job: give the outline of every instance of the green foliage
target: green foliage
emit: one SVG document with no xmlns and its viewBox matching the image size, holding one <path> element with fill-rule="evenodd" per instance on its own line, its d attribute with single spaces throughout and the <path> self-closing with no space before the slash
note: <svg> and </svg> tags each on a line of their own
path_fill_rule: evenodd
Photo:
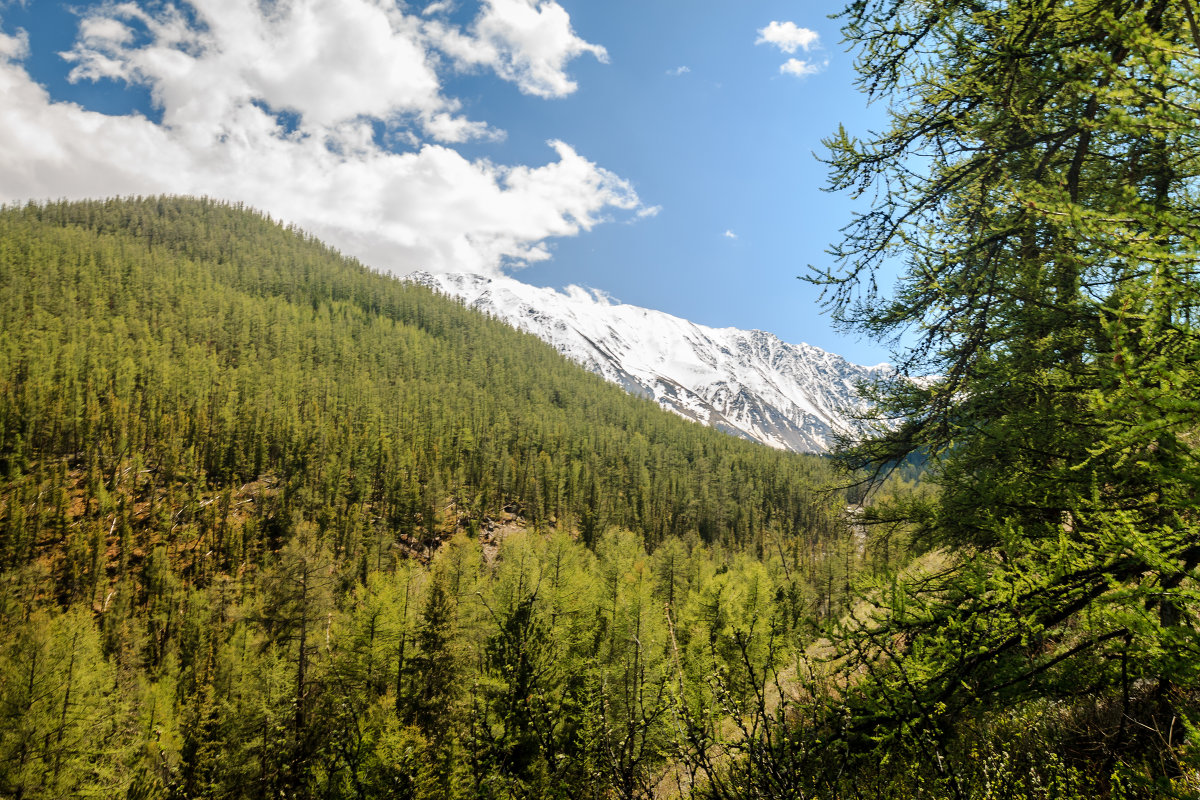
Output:
<svg viewBox="0 0 1200 800">
<path fill-rule="evenodd" d="M 571 365 L 546 345 L 429 292 L 368 270 L 304 236 L 243 209 L 195 199 L 149 198 L 0 209 L 0 630 L 0 793 L 7 797 L 122 796 L 147 800 L 195 798 L 640 798 L 680 778 L 690 736 L 727 734 L 718 717 L 751 708 L 762 666 L 780 662 L 779 634 L 844 609 L 857 556 L 844 546 L 836 499 L 819 489 L 832 476 L 823 460 L 775 452 L 674 417 Z"/>
<path fill-rule="evenodd" d="M 70 482 L 84 482 L 88 516 L 110 524 L 116 511 L 126 560 L 145 550 L 144 522 L 112 504 L 133 492 L 164 514 L 196 561 L 186 568 L 201 575 L 263 559 L 263 545 L 276 550 L 295 514 L 316 523 L 337 553 L 356 552 L 378 562 L 389 546 L 381 527 L 405 548 L 425 555 L 434 538 L 464 515 L 480 521 L 514 507 L 536 524 L 586 520 L 591 528 L 624 527 L 641 531 L 650 543 L 698 530 L 707 540 L 750 544 L 767 528 L 794 533 L 802 516 L 813 530 L 831 525 L 811 515 L 809 488 L 822 476 L 820 464 L 736 442 L 698 425 L 688 425 L 572 366 L 539 341 L 410 285 L 371 272 L 298 234 L 244 211 L 200 200 L 159 198 L 11 208 L 0 215 L 0 372 L 9 377 L 0 394 L 0 467 L 16 481 L 35 478 L 71 495 Z M 24 562 L 35 546 L 11 517 L 0 550 L 10 567 Z M 70 560 L 76 576 L 66 589 L 79 596 L 93 577 L 86 538 Z M 258 530 L 248 535 L 227 521 L 233 508 L 253 501 Z M 44 497 L 33 530 L 68 523 L 66 508 L 46 508 Z"/>
<path fill-rule="evenodd" d="M 904 421 L 843 452 L 845 463 L 881 473 L 912 456 L 928 457 L 935 494 L 873 515 L 896 523 L 926 557 L 915 566 L 883 571 L 862 589 L 862 603 L 831 633 L 835 652 L 827 681 L 840 692 L 800 730 L 821 744 L 787 751 L 813 777 L 804 791 L 825 795 L 994 797 L 1000 784 L 1010 796 L 1170 796 L 1196 784 L 1184 723 L 1200 710 L 1197 483 L 1196 327 L 1200 144 L 1194 126 L 1200 106 L 1200 33 L 1192 0 L 1013 0 L 998 2 L 861 0 L 842 15 L 866 92 L 889 103 L 891 127 L 863 142 L 842 133 L 830 140 L 831 188 L 877 197 L 835 250 L 840 267 L 822 275 L 835 316 L 843 325 L 893 341 L 908 377 L 876 388 L 881 415 Z M 878 284 L 896 260 L 903 270 L 894 288 Z M 1014 719 L 1029 730 L 1013 743 Z"/>
<path fill-rule="evenodd" d="M 122 783 L 124 711 L 113 683 L 112 669 L 102 658 L 99 633 L 88 611 L 76 606 L 59 615 L 37 610 L 24 619 L 8 620 L 0 660 L 0 707 L 3 711 L 3 723 L 0 727 L 0 791 L 4 796 L 36 798 L 107 796 Z"/>
</svg>

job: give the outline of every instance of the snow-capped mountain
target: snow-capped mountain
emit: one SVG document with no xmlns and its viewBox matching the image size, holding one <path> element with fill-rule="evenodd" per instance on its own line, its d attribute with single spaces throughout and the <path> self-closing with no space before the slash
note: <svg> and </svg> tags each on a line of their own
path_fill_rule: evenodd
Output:
<svg viewBox="0 0 1200 800">
<path fill-rule="evenodd" d="M 834 433 L 853 430 L 852 414 L 864 406 L 854 390 L 857 382 L 887 376 L 890 366 L 863 367 L 807 344 L 787 344 L 768 332 L 711 328 L 658 311 L 612 302 L 601 294 L 572 286 L 563 291 L 532 286 L 507 277 L 413 272 L 406 279 L 462 301 L 467 305 L 540 337 L 577 363 L 634 393 L 653 398 L 662 406 L 683 416 L 773 447 L 801 452 L 827 451 Z"/>
</svg>

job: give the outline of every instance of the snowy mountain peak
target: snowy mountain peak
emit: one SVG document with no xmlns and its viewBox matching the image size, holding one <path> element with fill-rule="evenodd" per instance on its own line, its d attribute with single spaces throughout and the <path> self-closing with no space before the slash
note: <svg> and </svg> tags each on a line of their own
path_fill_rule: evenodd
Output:
<svg viewBox="0 0 1200 800">
<path fill-rule="evenodd" d="M 801 452 L 825 452 L 836 434 L 854 430 L 853 414 L 865 406 L 854 390 L 857 382 L 885 377 L 892 369 L 886 364 L 866 368 L 807 344 L 788 344 L 768 332 L 710 328 L 661 312 L 615 302 L 603 293 L 572 286 L 562 291 L 536 287 L 508 278 L 463 273 L 443 274 L 415 272 L 406 277 L 543 339 L 568 357 L 593 372 L 680 415 L 773 447 Z"/>
</svg>

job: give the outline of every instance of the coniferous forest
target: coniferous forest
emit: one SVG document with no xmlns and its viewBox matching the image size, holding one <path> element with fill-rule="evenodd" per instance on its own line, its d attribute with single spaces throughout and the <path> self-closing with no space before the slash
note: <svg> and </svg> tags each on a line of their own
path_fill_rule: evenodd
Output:
<svg viewBox="0 0 1200 800">
<path fill-rule="evenodd" d="M 823 491 L 830 468 L 819 459 L 778 453 L 676 418 L 567 362 L 545 344 L 415 286 L 378 275 L 255 213 L 202 200 L 152 199 L 27 206 L 0 213 L 3 519 L 1 523 L 0 794 L 12 797 L 372 797 L 645 796 L 659 784 L 691 785 L 679 755 L 691 736 L 721 736 L 785 656 L 784 640 L 848 606 L 848 577 L 862 559 L 837 517 L 844 501 Z"/>
<path fill-rule="evenodd" d="M 840 17 L 866 94 L 886 105 L 887 126 L 860 139 L 842 130 L 827 141 L 831 189 L 862 197 L 869 207 L 845 228 L 827 269 L 811 271 L 837 324 L 896 345 L 898 376 L 869 389 L 880 424 L 827 459 L 776 452 L 679 419 L 580 370 L 540 342 L 422 289 L 381 275 L 254 211 L 201 199 L 165 197 L 32 204 L 0 210 L 0 793 L 4 798 L 472 798 L 908 798 L 1061 800 L 1200 797 L 1200 340 L 1194 319 L 1200 304 L 1200 10 L 1194 0 L 857 0 Z"/>
</svg>

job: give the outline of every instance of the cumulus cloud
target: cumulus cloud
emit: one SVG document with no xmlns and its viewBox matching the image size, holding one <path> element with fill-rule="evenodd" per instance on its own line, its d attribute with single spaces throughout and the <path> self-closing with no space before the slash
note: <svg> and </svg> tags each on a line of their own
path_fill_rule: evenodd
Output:
<svg viewBox="0 0 1200 800">
<path fill-rule="evenodd" d="M 769 44 L 778 48 L 783 52 L 790 55 L 799 50 L 808 51 L 819 48 L 819 34 L 812 30 L 798 26 L 792 21 L 773 21 L 759 31 L 755 44 Z M 801 78 L 821 72 L 829 63 L 827 58 L 819 63 L 809 60 L 792 57 L 781 65 L 779 70 L 781 74 Z"/>
<path fill-rule="evenodd" d="M 758 38 L 756 44 L 771 44 L 788 54 L 795 53 L 798 49 L 802 49 L 806 52 L 819 44 L 819 34 L 812 30 L 798 26 L 792 21 L 772 21 L 765 27 L 758 30 Z"/>
<path fill-rule="evenodd" d="M 185 11 L 168 4 L 109 3 L 83 17 L 77 43 L 64 55 L 72 64 L 72 81 L 111 79 L 149 87 L 162 123 L 137 115 L 107 115 L 55 100 L 22 67 L 29 45 L 23 33 L 0 36 L 0 201 L 164 193 L 197 194 L 247 203 L 306 229 L 374 266 L 403 273 L 416 269 L 496 272 L 501 266 L 548 259 L 547 238 L 584 232 L 621 210 L 634 217 L 648 214 L 629 183 L 585 158 L 563 141 L 547 142 L 555 157 L 544 164 L 505 166 L 463 157 L 448 144 L 503 134 L 462 114 L 460 102 L 444 94 L 439 71 L 445 64 L 435 49 L 450 29 L 445 20 L 424 19 L 383 0 L 277 0 L 269 5 L 243 0 L 191 0 Z M 476 61 L 535 95 L 560 96 L 575 88 L 563 70 L 570 59 L 588 51 L 601 58 L 604 49 L 573 39 L 566 13 L 555 2 L 490 0 L 468 30 L 455 32 L 462 42 L 487 42 Z M 379 125 L 411 150 L 397 153 L 380 143 Z M 426 15 L 442 14 L 447 2 L 425 7 Z M 536 41 L 540 31 L 551 34 L 551 42 Z"/>
<path fill-rule="evenodd" d="M 804 77 L 821 72 L 828 64 L 827 60 L 819 63 L 792 58 L 780 66 L 780 74 L 792 75 L 798 77 Z"/>
<path fill-rule="evenodd" d="M 25 31 L 19 30 L 15 35 L 9 36 L 0 30 L 0 63 L 7 61 L 24 59 L 28 54 L 28 38 Z"/>
<path fill-rule="evenodd" d="M 447 24 L 432 23 L 426 29 L 435 44 L 461 67 L 482 66 L 493 70 L 501 77 L 516 84 L 523 93 L 546 98 L 563 97 L 575 91 L 578 85 L 566 75 L 565 66 L 570 60 L 588 53 L 603 63 L 608 63 L 605 47 L 587 42 L 576 35 L 570 24 L 569 14 L 557 3 L 545 0 L 484 0 L 482 9 L 468 31 L 460 31 Z"/>
<path fill-rule="evenodd" d="M 441 94 L 441 83 L 418 20 L 391 6 L 364 0 L 296 0 L 274 3 L 268 11 L 246 0 L 191 0 L 192 16 L 169 4 L 154 14 L 133 2 L 102 6 L 83 19 L 78 42 L 63 56 L 75 64 L 69 76 L 73 81 L 111 79 L 148 85 L 168 127 L 185 127 L 198 137 L 220 131 L 230 116 L 254 99 L 270 108 L 298 113 L 307 128 L 330 129 L 365 116 L 379 119 L 410 117 L 418 121 L 425 134 L 453 142 L 488 134 L 485 124 L 455 118 L 459 103 Z"/>
<path fill-rule="evenodd" d="M 437 271 L 495 271 L 501 264 L 539 261 L 549 256 L 544 239 L 589 230 L 614 209 L 637 210 L 641 204 L 630 184 L 594 164 L 562 142 L 551 142 L 558 159 L 542 166 L 505 167 L 467 159 L 444 145 L 428 144 L 411 153 L 389 153 L 369 143 L 369 125 L 357 129 L 360 140 L 349 155 L 336 151 L 314 136 L 282 136 L 272 116 L 252 106 L 239 109 L 236 134 L 199 146 L 170 128 L 137 116 L 107 116 L 65 103 L 52 103 L 43 90 L 10 63 L 0 69 L 0 167 L 6 199 L 108 196 L 116 194 L 187 193 L 243 201 L 303 227 L 373 265 L 403 273 L 421 267 Z M 356 131 L 351 125 L 338 134 L 350 142 Z"/>
<path fill-rule="evenodd" d="M 731 230 L 727 229 L 722 235 L 726 238 L 736 240 L 739 236 Z"/>
<path fill-rule="evenodd" d="M 690 72 L 692 70 L 687 66 L 683 65 L 666 71 L 668 75 L 675 76 L 679 76 Z"/>
</svg>

